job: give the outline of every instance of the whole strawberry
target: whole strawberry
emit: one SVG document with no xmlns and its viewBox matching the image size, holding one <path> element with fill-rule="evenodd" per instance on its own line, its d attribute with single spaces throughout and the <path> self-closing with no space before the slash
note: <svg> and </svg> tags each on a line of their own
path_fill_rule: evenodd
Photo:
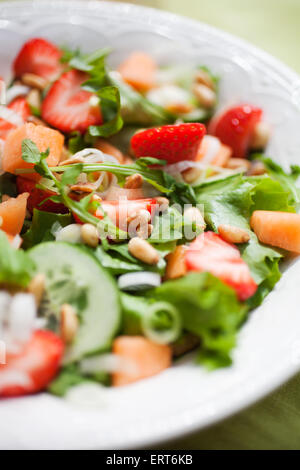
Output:
<svg viewBox="0 0 300 470">
<path fill-rule="evenodd" d="M 206 129 L 204 125 L 199 123 L 187 123 L 178 125 L 167 125 L 142 131 L 134 135 L 131 141 L 131 147 L 134 154 L 137 158 L 142 157 L 152 157 L 164 160 L 171 164 L 186 160 L 195 160 L 198 152 L 199 146 L 203 138 L 206 133 Z"/>
</svg>

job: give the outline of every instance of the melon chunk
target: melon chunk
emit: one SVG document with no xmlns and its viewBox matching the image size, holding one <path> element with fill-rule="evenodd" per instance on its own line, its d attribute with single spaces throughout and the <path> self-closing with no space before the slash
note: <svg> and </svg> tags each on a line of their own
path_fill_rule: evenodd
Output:
<svg viewBox="0 0 300 470">
<path fill-rule="evenodd" d="M 120 386 L 127 385 L 145 378 L 153 376 L 163 371 L 171 365 L 171 357 L 172 355 L 170 346 L 155 343 L 141 336 L 120 336 L 115 339 L 113 345 L 113 353 L 123 359 L 124 363 L 124 371 L 119 371 L 112 374 L 112 382 L 113 386 Z"/>
<path fill-rule="evenodd" d="M 144 92 L 149 90 L 155 86 L 157 65 L 152 57 L 146 53 L 137 51 L 132 53 L 124 62 L 120 65 L 118 70 L 121 75 L 123 80 L 133 87 L 139 91 Z"/>
<path fill-rule="evenodd" d="M 33 141 L 41 152 L 46 151 L 49 147 L 50 153 L 47 159 L 48 166 L 56 166 L 60 159 L 64 142 L 64 138 L 62 134 L 57 131 L 44 126 L 36 125 L 31 123 L 27 123 L 22 126 L 10 132 L 5 142 L 2 160 L 2 167 L 3 171 L 15 174 L 16 169 L 33 168 L 33 164 L 25 162 L 22 158 L 22 150 L 21 148 L 23 139 L 29 139 Z M 39 175 L 34 174 L 25 176 L 30 178 L 38 179 Z"/>
<path fill-rule="evenodd" d="M 27 201 L 29 193 L 24 193 L 15 198 L 10 198 L 0 204 L 0 217 L 2 218 L 2 222 L 1 229 L 7 233 L 14 236 L 20 233 L 23 226 L 26 213 L 26 209 Z"/>
<path fill-rule="evenodd" d="M 300 214 L 276 211 L 258 211 L 260 210 L 254 212 L 251 218 L 251 227 L 261 242 L 270 245 L 284 249 L 291 252 L 300 253 Z"/>
</svg>

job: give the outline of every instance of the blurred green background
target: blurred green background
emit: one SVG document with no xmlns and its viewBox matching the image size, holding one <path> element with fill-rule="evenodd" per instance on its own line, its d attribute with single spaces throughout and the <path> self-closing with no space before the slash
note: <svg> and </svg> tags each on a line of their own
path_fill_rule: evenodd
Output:
<svg viewBox="0 0 300 470">
<path fill-rule="evenodd" d="M 300 72 L 300 55 L 299 51 L 300 35 L 300 0 L 134 0 L 127 2 L 163 9 L 205 22 L 239 36 L 264 49 L 280 59 L 288 65 Z"/>
</svg>

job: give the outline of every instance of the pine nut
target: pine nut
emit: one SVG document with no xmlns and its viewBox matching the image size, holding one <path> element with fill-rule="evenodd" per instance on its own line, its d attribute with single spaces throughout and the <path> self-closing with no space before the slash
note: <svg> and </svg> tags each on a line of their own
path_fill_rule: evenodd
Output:
<svg viewBox="0 0 300 470">
<path fill-rule="evenodd" d="M 81 228 L 81 235 L 83 242 L 89 246 L 94 248 L 97 247 L 99 242 L 99 238 L 97 230 L 92 224 L 83 224 Z"/>
<path fill-rule="evenodd" d="M 39 89 L 39 90 L 43 90 L 47 87 L 48 83 L 48 81 L 44 78 L 34 74 L 30 73 L 26 73 L 22 75 L 21 79 L 22 83 L 28 86 Z"/>
<path fill-rule="evenodd" d="M 205 230 L 206 226 L 206 224 L 202 215 L 199 209 L 195 207 L 191 207 L 184 211 L 184 220 L 189 222 L 191 223 L 195 223 L 197 227 L 201 229 L 201 230 Z"/>
<path fill-rule="evenodd" d="M 39 273 L 32 279 L 28 287 L 28 292 L 32 294 L 34 296 L 35 300 L 37 306 L 39 306 L 43 296 L 45 290 L 46 280 L 45 276 L 43 273 Z"/>
<path fill-rule="evenodd" d="M 166 212 L 168 210 L 169 206 L 169 200 L 167 198 L 159 196 L 160 197 L 156 197 L 155 199 L 158 206 L 158 212 L 161 213 Z"/>
<path fill-rule="evenodd" d="M 215 84 L 213 80 L 210 76 L 205 70 L 201 69 L 196 72 L 195 79 L 196 83 L 204 85 L 213 90 L 215 89 Z"/>
<path fill-rule="evenodd" d="M 39 110 L 41 106 L 41 99 L 40 92 L 38 89 L 34 88 L 28 94 L 26 98 L 27 103 L 33 108 Z"/>
<path fill-rule="evenodd" d="M 183 178 L 186 183 L 191 184 L 198 180 L 200 177 L 202 173 L 202 170 L 199 168 L 195 167 L 191 167 L 183 172 L 182 174 Z"/>
<path fill-rule="evenodd" d="M 216 103 L 216 93 L 211 89 L 205 85 L 195 83 L 193 87 L 193 92 L 200 104 L 202 106 L 206 108 L 212 108 Z"/>
<path fill-rule="evenodd" d="M 147 239 L 151 236 L 153 229 L 153 225 L 151 224 L 144 225 L 146 224 L 142 225 L 141 225 L 139 229 L 136 233 L 138 237 L 143 239 Z"/>
<path fill-rule="evenodd" d="M 247 173 L 248 176 L 259 176 L 265 174 L 267 171 L 263 162 L 257 161 L 253 161 L 255 162 L 251 162 L 251 166 Z"/>
<path fill-rule="evenodd" d="M 185 114 L 190 113 L 194 109 L 192 105 L 188 103 L 175 103 L 168 105 L 166 109 L 170 112 L 176 114 Z"/>
<path fill-rule="evenodd" d="M 139 174 L 137 173 L 126 178 L 126 181 L 124 187 L 126 189 L 138 189 L 142 186 L 143 182 L 143 177 Z"/>
<path fill-rule="evenodd" d="M 27 122 L 30 122 L 36 125 L 44 126 L 44 127 L 46 126 L 47 128 L 47 124 L 44 121 L 39 118 L 35 116 L 30 116 L 27 118 Z"/>
<path fill-rule="evenodd" d="M 60 317 L 60 332 L 62 340 L 67 344 L 72 343 L 76 335 L 78 330 L 79 324 L 78 318 L 74 309 L 70 304 L 65 304 L 61 306 Z"/>
<path fill-rule="evenodd" d="M 223 224 L 218 227 L 218 231 L 221 237 L 226 241 L 230 243 L 240 244 L 242 243 L 246 243 L 250 240 L 250 236 L 248 232 L 245 230 L 238 227 L 233 226 L 225 224 Z"/>
<path fill-rule="evenodd" d="M 159 254 L 152 245 L 143 239 L 138 237 L 134 237 L 129 241 L 128 248 L 130 254 L 141 261 L 147 264 L 152 265 L 156 265 L 159 261 Z"/>
<path fill-rule="evenodd" d="M 245 159 L 241 158 L 230 158 L 227 163 L 226 168 L 227 168 L 234 170 L 247 171 L 249 170 L 251 165 L 249 161 Z"/>
<path fill-rule="evenodd" d="M 271 136 L 271 130 L 269 125 L 265 122 L 261 121 L 256 125 L 251 141 L 251 149 L 255 150 L 259 150 L 263 149 L 267 146 Z"/>
</svg>

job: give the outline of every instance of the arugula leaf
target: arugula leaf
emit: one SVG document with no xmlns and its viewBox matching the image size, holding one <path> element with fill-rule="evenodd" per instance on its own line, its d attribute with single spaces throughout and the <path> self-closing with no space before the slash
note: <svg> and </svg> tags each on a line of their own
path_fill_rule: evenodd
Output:
<svg viewBox="0 0 300 470">
<path fill-rule="evenodd" d="M 45 153 L 41 153 L 38 155 L 35 150 L 35 144 L 30 141 L 29 147 L 34 150 L 34 156 L 33 158 L 30 152 L 29 157 L 30 159 L 35 158 L 35 163 L 34 170 L 46 178 L 52 181 L 58 194 L 57 196 L 50 198 L 63 204 L 69 209 L 71 213 L 76 215 L 82 222 L 89 223 L 97 227 L 100 238 L 104 240 L 108 237 L 127 239 L 127 233 L 117 228 L 103 211 L 103 219 L 98 218 L 92 214 L 100 203 L 92 200 L 93 193 L 78 201 L 76 201 L 69 197 L 69 187 L 56 177 L 54 173 L 55 170 L 52 166 L 51 170 L 46 162 Z M 68 165 L 58 168 L 63 168 L 63 172 L 69 172 L 72 168 L 72 175 L 69 174 L 68 179 L 78 173 L 79 169 L 82 170 L 82 164 L 78 164 L 74 165 Z M 24 158 L 28 158 L 27 149 L 26 146 Z M 25 170 L 20 170 L 20 173 L 26 172 L 26 168 Z M 43 184 L 38 185 L 43 189 Z"/>
<path fill-rule="evenodd" d="M 41 160 L 42 159 L 46 159 L 49 154 L 49 149 L 45 152 L 41 153 L 34 142 L 29 139 L 24 139 L 22 142 L 22 159 L 27 162 L 36 164 L 40 162 Z"/>
<path fill-rule="evenodd" d="M 147 297 L 156 300 L 163 300 L 175 306 L 180 314 L 183 326 L 183 329 L 196 335 L 201 339 L 201 347 L 198 359 L 200 362 L 210 369 L 226 366 L 231 364 L 231 358 L 230 353 L 236 343 L 236 334 L 238 329 L 246 317 L 247 311 L 247 306 L 239 302 L 233 289 L 229 287 L 209 273 L 192 273 L 180 279 L 166 282 L 159 287 L 152 290 L 147 293 Z"/>
<path fill-rule="evenodd" d="M 109 385 L 110 379 L 108 373 L 99 373 L 92 376 L 85 376 L 80 369 L 79 365 L 74 364 L 67 366 L 63 367 L 59 374 L 50 384 L 47 389 L 49 393 L 60 397 L 64 397 L 71 388 L 78 385 L 85 384 L 91 384 L 100 383 L 104 385 Z"/>
<path fill-rule="evenodd" d="M 76 131 L 72 133 L 68 141 L 68 150 L 72 153 L 70 154 L 74 154 L 86 148 L 87 144 L 85 141 L 84 136 L 82 136 L 82 134 Z"/>
<path fill-rule="evenodd" d="M 132 256 L 128 250 L 128 243 L 109 245 L 106 250 L 101 244 L 93 251 L 93 255 L 100 261 L 101 265 L 107 269 L 112 275 L 118 275 L 133 272 L 151 271 L 160 273 L 162 275 L 164 274 L 166 266 L 166 262 L 164 258 L 175 249 L 175 242 L 168 242 L 170 243 L 159 244 L 155 244 L 155 248 L 160 255 L 160 260 L 156 266 L 150 266 L 143 263 Z"/>
<path fill-rule="evenodd" d="M 121 112 L 120 95 L 119 91 L 117 87 L 110 86 L 106 86 L 95 93 L 99 97 L 101 105 L 101 111 L 104 118 L 105 122 L 104 124 L 96 126 L 90 126 L 88 130 L 89 135 L 93 137 L 103 137 L 107 138 L 117 133 L 122 129 L 123 125 L 123 120 L 121 116 Z"/>
<path fill-rule="evenodd" d="M 56 214 L 38 210 L 34 208 L 32 221 L 31 226 L 27 232 L 23 236 L 23 248 L 28 249 L 41 242 L 50 241 L 55 239 L 54 232 L 54 228 L 57 230 L 68 225 L 72 223 L 72 218 L 71 214 Z"/>
<path fill-rule="evenodd" d="M 0 176 L 0 197 L 2 198 L 3 194 L 8 195 L 11 197 L 16 197 L 18 193 L 17 194 L 15 175 L 13 175 L 9 173 L 4 173 L 4 174 Z"/>
<path fill-rule="evenodd" d="M 35 269 L 35 265 L 28 255 L 22 250 L 17 250 L 11 246 L 5 233 L 0 230 L 0 283 L 2 284 L 16 286 L 26 288 L 33 276 Z"/>
<path fill-rule="evenodd" d="M 95 137 L 109 137 L 119 132 L 123 126 L 123 121 L 121 115 L 121 106 L 119 88 L 109 83 L 105 64 L 105 60 L 111 49 L 107 48 L 97 50 L 90 54 L 82 54 L 77 50 L 73 55 L 69 52 L 63 59 L 69 58 L 68 62 L 70 67 L 87 73 L 89 77 L 82 85 L 83 89 L 93 93 L 99 98 L 99 104 L 104 121 L 103 125 L 94 126 L 90 126 L 84 137 L 84 140 L 92 142 Z M 71 141 L 71 145 L 82 143 L 78 138 Z"/>
<path fill-rule="evenodd" d="M 108 82 L 119 89 L 121 97 L 121 111 L 125 124 L 135 124 L 141 126 L 161 125 L 171 123 L 175 121 L 176 117 L 159 106 L 153 103 L 152 103 L 135 90 L 129 85 L 124 82 L 118 74 L 114 72 L 110 72 L 108 75 Z"/>
</svg>

